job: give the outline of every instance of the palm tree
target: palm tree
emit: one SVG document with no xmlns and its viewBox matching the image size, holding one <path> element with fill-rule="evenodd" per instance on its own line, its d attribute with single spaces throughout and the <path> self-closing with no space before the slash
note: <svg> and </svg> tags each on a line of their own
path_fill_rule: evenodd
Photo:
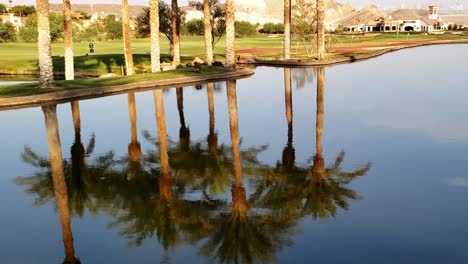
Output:
<svg viewBox="0 0 468 264">
<path fill-rule="evenodd" d="M 284 0 L 284 59 L 288 60 L 289 58 L 290 60 L 291 44 L 291 0 Z"/>
<path fill-rule="evenodd" d="M 129 166 L 129 170 L 128 179 L 133 179 L 140 170 L 141 168 L 141 155 L 142 157 L 141 146 L 138 141 L 137 130 L 137 124 L 136 126 L 137 118 L 136 114 L 135 95 L 133 91 L 128 94 L 128 106 L 130 122 L 131 132 L 131 141 L 128 147 L 128 152 L 129 160 L 128 158 Z"/>
<path fill-rule="evenodd" d="M 71 223 L 67 187 L 65 179 L 60 140 L 56 110 L 56 105 L 41 107 L 44 113 L 48 144 L 49 150 L 50 164 L 54 190 L 56 199 L 56 202 L 60 217 L 60 222 L 62 226 L 62 235 L 65 251 L 65 258 L 63 263 L 80 263 L 79 259 L 75 257 L 75 252 L 73 242 L 73 236 L 71 228 Z"/>
<path fill-rule="evenodd" d="M 160 72 L 160 53 L 159 30 L 159 0 L 150 0 L 150 28 L 151 36 L 150 34 L 151 48 L 151 68 L 152 72 Z"/>
<path fill-rule="evenodd" d="M 129 13 L 128 0 L 122 0 L 122 27 L 124 46 L 125 68 L 126 66 L 126 75 L 133 75 L 134 73 L 134 67 L 132 51 L 131 43 L 130 20 Z"/>
<path fill-rule="evenodd" d="M 177 0 L 172 0 L 171 3 L 171 29 L 173 45 L 173 64 L 180 64 L 180 21 L 178 4 Z"/>
<path fill-rule="evenodd" d="M 225 67 L 235 67 L 235 52 L 234 48 L 235 30 L 235 21 L 234 4 L 234 0 L 226 0 L 225 6 L 226 14 L 226 30 L 225 63 Z"/>
<path fill-rule="evenodd" d="M 317 49 L 318 51 L 317 56 L 318 60 L 324 60 L 325 58 L 325 7 L 324 0 L 316 0 L 317 18 Z"/>
<path fill-rule="evenodd" d="M 204 25 L 204 29 L 205 51 L 205 60 L 207 65 L 211 67 L 213 60 L 213 47 L 212 42 L 213 38 L 212 34 L 211 15 L 211 7 L 210 0 L 203 0 Z"/>
<path fill-rule="evenodd" d="M 36 0 L 37 23 L 38 37 L 39 76 L 39 88 L 50 88 L 54 86 L 53 66 L 52 62 L 51 45 L 50 31 L 49 10 L 49 0 Z"/>
<path fill-rule="evenodd" d="M 73 27 L 71 11 L 71 7 L 70 0 L 63 0 L 63 11 L 64 27 L 64 31 L 65 61 L 65 80 L 74 80 L 74 68 L 73 47 L 73 38 L 72 40 L 73 35 L 72 31 Z"/>
</svg>

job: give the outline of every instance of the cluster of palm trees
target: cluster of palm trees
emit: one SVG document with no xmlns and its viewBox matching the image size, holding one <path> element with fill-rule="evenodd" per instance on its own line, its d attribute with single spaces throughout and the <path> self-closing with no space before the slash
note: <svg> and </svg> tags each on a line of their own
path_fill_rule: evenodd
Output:
<svg viewBox="0 0 468 264">
<path fill-rule="evenodd" d="M 49 88 L 54 87 L 54 81 L 51 48 L 50 28 L 49 19 L 49 0 L 36 0 L 38 31 L 39 75 L 39 87 L 44 88 Z M 73 26 L 72 21 L 70 0 L 63 0 L 65 63 L 65 76 L 66 80 L 74 80 L 74 68 L 72 30 Z M 159 0 L 149 0 L 150 12 L 151 72 L 160 72 L 159 16 Z M 225 62 L 225 67 L 234 67 L 236 62 L 234 46 L 235 32 L 235 13 L 234 0 L 226 0 L 226 29 Z M 130 33 L 130 19 L 128 11 L 128 0 L 122 0 L 122 19 L 125 65 L 126 75 L 134 75 L 134 67 L 131 44 Z M 210 0 L 203 0 L 205 56 L 205 61 L 210 66 L 213 62 L 212 27 L 210 21 Z M 172 0 L 171 27 L 173 43 L 172 51 L 174 64 L 179 64 L 180 62 L 179 10 L 177 0 Z M 317 37 L 318 59 L 323 61 L 325 54 L 325 28 L 324 24 L 325 14 L 324 0 L 316 0 L 317 24 Z M 291 0 L 284 0 L 284 59 L 291 59 Z"/>
<path fill-rule="evenodd" d="M 162 89 L 153 90 L 158 137 L 152 136 L 150 132 L 143 133 L 145 139 L 153 145 L 154 149 L 143 155 L 138 138 L 135 93 L 128 93 L 128 103 L 130 126 L 130 142 L 127 155 L 117 159 L 112 151 L 91 159 L 95 141 L 94 135 L 84 147 L 81 137 L 81 124 L 78 102 L 72 103 L 72 114 L 75 131 L 75 139 L 71 149 L 71 162 L 62 158 L 56 106 L 43 107 L 49 150 L 49 158 L 40 157 L 27 147 L 23 153 L 23 160 L 41 170 L 32 177 L 17 177 L 17 183 L 26 187 L 27 193 L 36 195 L 39 205 L 55 198 L 60 218 L 65 251 L 65 263 L 80 263 L 75 255 L 71 227 L 71 215 L 82 216 L 85 209 L 96 214 L 101 211 L 115 218 L 109 228 L 118 229 L 122 236 L 128 238 L 130 244 L 138 246 L 146 239 L 156 237 L 166 250 L 183 243 L 195 244 L 203 240 L 199 253 L 213 257 L 220 262 L 271 262 L 276 252 L 292 243 L 296 223 L 304 217 L 325 218 L 336 216 L 338 208 L 349 209 L 349 201 L 358 199 L 358 194 L 347 186 L 353 179 L 366 174 L 371 167 L 369 163 L 351 172 L 345 172 L 341 168 L 345 152 L 340 153 L 333 164 L 327 167 L 322 156 L 322 134 L 324 118 L 324 68 L 318 68 L 317 76 L 316 148 L 312 166 L 301 167 L 296 164 L 293 142 L 293 111 L 291 81 L 291 69 L 285 69 L 285 109 L 288 128 L 287 143 L 283 151 L 281 160 L 274 166 L 263 164 L 257 159 L 257 155 L 268 148 L 263 146 L 242 149 L 240 140 L 236 90 L 236 80 L 226 80 L 231 146 L 219 145 L 215 131 L 213 83 L 207 84 L 209 127 L 208 139 L 194 142 L 190 138 L 190 131 L 185 122 L 182 88 L 176 92 L 180 123 L 179 141 L 174 143 L 167 136 L 165 110 Z M 232 199 L 230 203 L 218 197 L 228 191 L 230 185 Z M 187 191 L 200 193 L 200 199 L 186 198 Z M 246 179 L 251 184 L 250 195 L 244 186 Z"/>
</svg>

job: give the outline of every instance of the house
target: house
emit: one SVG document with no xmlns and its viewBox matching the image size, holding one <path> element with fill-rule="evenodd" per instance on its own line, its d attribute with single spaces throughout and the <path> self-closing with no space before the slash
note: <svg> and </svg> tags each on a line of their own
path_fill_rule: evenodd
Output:
<svg viewBox="0 0 468 264">
<path fill-rule="evenodd" d="M 0 15 L 0 17 L 3 22 L 3 23 L 10 22 L 14 26 L 16 31 L 20 31 L 18 30 L 24 25 L 22 19 L 19 17 L 18 17 L 11 13 L 8 13 Z"/>
<path fill-rule="evenodd" d="M 431 5 L 433 6 L 429 6 L 429 14 L 426 18 L 413 16 L 407 17 L 401 17 L 395 20 L 391 15 L 387 19 L 381 18 L 374 20 L 369 21 L 365 24 L 349 25 L 347 27 L 348 31 L 355 32 L 430 32 L 438 30 L 447 30 L 450 23 L 444 23 L 438 13 L 439 9 L 438 6 Z"/>
</svg>

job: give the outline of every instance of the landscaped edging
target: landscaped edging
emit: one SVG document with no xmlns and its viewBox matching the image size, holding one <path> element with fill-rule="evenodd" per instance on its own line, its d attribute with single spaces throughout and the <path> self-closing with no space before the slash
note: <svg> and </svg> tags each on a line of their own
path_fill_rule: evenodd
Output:
<svg viewBox="0 0 468 264">
<path fill-rule="evenodd" d="M 16 109 L 51 104 L 55 104 L 68 102 L 76 100 L 88 99 L 124 93 L 131 91 L 137 91 L 158 89 L 162 88 L 186 86 L 210 82 L 217 82 L 225 80 L 247 78 L 254 74 L 253 69 L 243 68 L 238 68 L 231 71 L 221 73 L 203 74 L 202 73 L 198 76 L 179 77 L 168 79 L 141 82 L 129 84 L 92 88 L 80 88 L 55 91 L 34 95 L 0 98 L 0 110 Z"/>
<path fill-rule="evenodd" d="M 324 61 L 300 61 L 292 59 L 290 60 L 266 60 L 256 59 L 256 62 L 238 62 L 238 64 L 261 66 L 296 67 L 307 66 L 329 66 L 344 63 L 348 63 L 365 60 L 383 55 L 392 52 L 404 49 L 413 48 L 423 46 L 437 45 L 448 44 L 468 44 L 468 39 L 462 40 L 438 40 L 406 45 L 383 49 L 365 54 L 359 54 L 355 56 L 345 57 L 344 58 L 328 59 Z"/>
</svg>

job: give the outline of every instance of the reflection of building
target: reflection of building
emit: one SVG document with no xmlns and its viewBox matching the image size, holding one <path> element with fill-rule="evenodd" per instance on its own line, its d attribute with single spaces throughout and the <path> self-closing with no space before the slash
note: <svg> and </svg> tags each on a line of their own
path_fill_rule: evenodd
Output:
<svg viewBox="0 0 468 264">
<path fill-rule="evenodd" d="M 421 17 L 415 18 L 411 17 L 398 19 L 394 19 L 390 15 L 388 19 L 380 18 L 376 20 L 371 20 L 364 24 L 352 25 L 347 26 L 348 31 L 357 32 L 431 32 L 437 30 L 448 30 L 448 23 L 443 23 L 442 19 L 439 15 L 439 10 L 438 6 L 429 6 L 429 13 L 427 17 L 422 19 Z"/>
<path fill-rule="evenodd" d="M 16 31 L 18 31 L 23 25 L 22 19 L 19 17 L 18 17 L 11 13 L 7 13 L 7 14 L 0 15 L 1 20 L 3 23 L 10 22 L 14 26 Z"/>
</svg>

